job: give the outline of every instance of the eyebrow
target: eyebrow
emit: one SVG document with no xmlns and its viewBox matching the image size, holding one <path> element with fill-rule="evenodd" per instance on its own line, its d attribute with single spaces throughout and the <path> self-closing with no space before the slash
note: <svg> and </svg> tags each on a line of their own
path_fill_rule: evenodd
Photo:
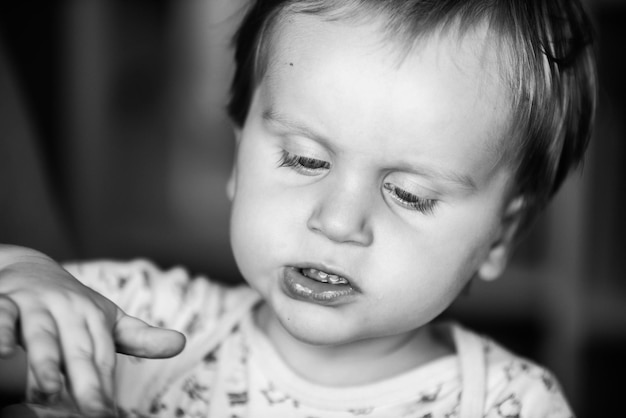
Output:
<svg viewBox="0 0 626 418">
<path fill-rule="evenodd" d="M 441 181 L 442 180 L 447 183 L 454 183 L 469 191 L 476 191 L 478 188 L 474 180 L 468 175 L 459 174 L 454 172 L 431 166 L 424 166 L 425 168 L 416 168 L 416 166 L 408 164 L 409 165 L 401 165 L 397 168 L 404 171 L 417 174 L 428 178 Z"/>
<path fill-rule="evenodd" d="M 268 123 L 280 125 L 294 133 L 302 135 L 306 137 L 311 138 L 325 145 L 330 146 L 330 141 L 323 135 L 311 128 L 276 111 L 272 108 L 267 108 L 262 114 L 262 119 Z"/>
<path fill-rule="evenodd" d="M 403 163 L 396 167 L 399 170 L 420 175 L 435 180 L 442 180 L 445 182 L 457 184 L 463 188 L 472 191 L 479 189 L 475 182 L 469 175 L 459 174 L 452 171 L 442 169 L 437 167 L 420 165 L 418 166 L 408 163 Z M 268 108 L 262 114 L 262 119 L 267 122 L 273 124 L 277 124 L 293 132 L 315 140 L 329 147 L 331 142 L 323 135 L 307 126 L 276 111 L 272 108 Z"/>
</svg>

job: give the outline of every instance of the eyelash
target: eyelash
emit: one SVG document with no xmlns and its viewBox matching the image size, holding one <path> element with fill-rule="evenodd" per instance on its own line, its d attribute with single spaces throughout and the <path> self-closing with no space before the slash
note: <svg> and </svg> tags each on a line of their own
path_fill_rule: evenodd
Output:
<svg viewBox="0 0 626 418">
<path fill-rule="evenodd" d="M 322 160 L 301 156 L 284 151 L 283 151 L 278 164 L 279 167 L 287 167 L 292 168 L 300 174 L 312 176 L 316 174 L 320 170 L 325 170 L 330 168 L 330 163 Z"/>
<path fill-rule="evenodd" d="M 402 206 L 408 209 L 415 210 L 424 214 L 429 215 L 433 214 L 435 208 L 438 200 L 421 198 L 398 187 L 390 183 L 384 183 L 383 187 L 390 195 L 390 196 Z"/>
<path fill-rule="evenodd" d="M 408 192 L 390 183 L 384 183 L 383 187 L 396 202 L 403 207 L 428 215 L 432 215 L 437 204 L 437 200 L 431 199 L 425 199 Z M 330 163 L 315 158 L 305 157 L 290 153 L 286 151 L 282 151 L 281 157 L 278 163 L 278 167 L 286 167 L 294 169 L 297 172 L 304 175 L 312 176 L 317 174 L 319 170 L 326 170 L 330 168 Z"/>
</svg>

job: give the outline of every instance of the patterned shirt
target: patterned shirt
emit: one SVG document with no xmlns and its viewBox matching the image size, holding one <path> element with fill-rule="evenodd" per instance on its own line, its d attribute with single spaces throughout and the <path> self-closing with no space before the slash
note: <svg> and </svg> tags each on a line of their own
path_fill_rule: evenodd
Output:
<svg viewBox="0 0 626 418">
<path fill-rule="evenodd" d="M 492 418 L 539 417 L 567 418 L 573 416 L 553 376 L 543 368 L 512 354 L 487 338 L 481 337 L 453 323 L 442 325 L 454 340 L 456 353 L 382 381 L 351 387 L 326 387 L 306 381 L 289 368 L 254 321 L 254 314 L 261 301 L 258 295 L 248 287 L 227 287 L 202 277 L 191 278 L 185 270 L 178 268 L 164 272 L 148 261 L 138 260 L 130 262 L 103 261 L 66 265 L 69 272 L 116 303 L 126 312 L 152 324 L 179 330 L 187 336 L 186 350 L 174 358 L 157 360 L 118 355 L 116 371 L 116 396 L 121 416 L 125 418 L 165 417 L 173 418 L 228 417 L 350 418 L 357 417 L 463 418 L 480 417 Z"/>
</svg>

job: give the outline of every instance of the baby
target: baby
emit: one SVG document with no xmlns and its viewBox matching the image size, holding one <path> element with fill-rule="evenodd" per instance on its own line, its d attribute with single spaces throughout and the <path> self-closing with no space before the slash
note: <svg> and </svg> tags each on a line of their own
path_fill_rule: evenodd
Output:
<svg viewBox="0 0 626 418">
<path fill-rule="evenodd" d="M 239 268 L 248 285 L 232 288 L 201 278 L 191 279 L 183 269 L 162 271 L 146 260 L 123 262 L 105 261 L 60 265 L 34 250 L 6 245 L 0 254 L 0 354 L 10 356 L 19 340 L 27 353 L 30 407 L 44 416 L 198 417 L 572 417 L 572 412 L 550 373 L 455 323 L 434 321 L 472 280 L 494 280 L 502 274 L 515 241 L 582 158 L 590 135 L 595 103 L 596 78 L 587 17 L 576 0 L 350 0 L 260 0 L 252 3 L 236 36 L 236 69 L 228 108 L 237 134 L 236 160 L 226 190 L 232 202 L 231 227 L 232 248 Z"/>
</svg>

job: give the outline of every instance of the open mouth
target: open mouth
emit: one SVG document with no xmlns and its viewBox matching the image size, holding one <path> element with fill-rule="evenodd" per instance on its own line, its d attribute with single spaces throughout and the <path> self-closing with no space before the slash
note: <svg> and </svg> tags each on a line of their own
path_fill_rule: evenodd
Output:
<svg viewBox="0 0 626 418">
<path fill-rule="evenodd" d="M 299 270 L 301 274 L 308 278 L 322 283 L 326 283 L 334 285 L 349 285 L 350 283 L 346 278 L 320 270 L 313 268 L 303 268 Z"/>
<path fill-rule="evenodd" d="M 359 292 L 346 277 L 313 267 L 291 267 L 283 270 L 283 274 L 281 282 L 282 289 L 291 297 L 296 299 L 329 306 L 350 302 Z"/>
</svg>

